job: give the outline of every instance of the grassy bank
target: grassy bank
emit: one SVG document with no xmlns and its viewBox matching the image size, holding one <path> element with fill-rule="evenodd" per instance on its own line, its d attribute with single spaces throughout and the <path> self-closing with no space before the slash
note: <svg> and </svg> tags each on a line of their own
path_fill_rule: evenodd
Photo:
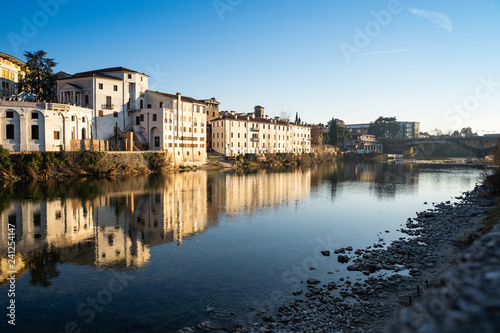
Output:
<svg viewBox="0 0 500 333">
<path fill-rule="evenodd" d="M 328 152 L 324 152 L 322 153 L 294 154 L 292 153 L 281 153 L 273 154 L 269 153 L 261 155 L 252 154 L 240 155 L 236 157 L 236 166 L 245 168 L 252 167 L 264 167 L 275 166 L 298 165 L 305 165 L 335 160 L 335 154 Z"/>
<path fill-rule="evenodd" d="M 170 156 L 166 153 L 162 152 L 156 153 L 132 153 L 126 154 L 120 153 L 102 152 L 83 150 L 76 152 L 69 152 L 61 151 L 56 153 L 52 152 L 39 153 L 41 152 L 12 154 L 0 147 L 0 181 L 7 181 L 30 180 L 40 181 L 44 181 L 52 179 L 62 179 L 74 177 L 108 177 L 141 174 L 160 173 L 174 170 Z"/>
</svg>

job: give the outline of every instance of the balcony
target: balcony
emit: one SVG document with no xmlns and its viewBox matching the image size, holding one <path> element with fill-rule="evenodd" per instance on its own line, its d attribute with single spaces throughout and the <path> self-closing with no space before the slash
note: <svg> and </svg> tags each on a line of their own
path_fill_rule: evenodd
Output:
<svg viewBox="0 0 500 333">
<path fill-rule="evenodd" d="M 251 127 L 250 130 L 255 132 L 259 132 L 260 131 L 259 127 Z"/>
<path fill-rule="evenodd" d="M 70 107 L 70 105 L 69 104 L 51 103 L 46 103 L 46 108 L 47 110 L 58 111 L 69 111 Z"/>
<path fill-rule="evenodd" d="M 256 137 L 252 137 L 251 140 L 253 142 L 260 142 L 260 139 Z"/>
<path fill-rule="evenodd" d="M 103 104 L 102 107 L 102 109 L 110 110 L 114 109 L 114 104 Z"/>
</svg>

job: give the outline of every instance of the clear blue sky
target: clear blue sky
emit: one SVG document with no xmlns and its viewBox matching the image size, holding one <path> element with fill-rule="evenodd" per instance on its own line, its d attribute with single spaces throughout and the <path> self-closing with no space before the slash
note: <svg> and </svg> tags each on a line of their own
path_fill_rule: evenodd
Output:
<svg viewBox="0 0 500 333">
<path fill-rule="evenodd" d="M 263 105 L 269 115 L 280 115 L 283 111 L 293 116 L 298 111 L 303 121 L 311 123 L 326 122 L 334 116 L 350 123 L 370 122 L 381 116 L 396 116 L 398 120 L 420 121 L 423 130 L 428 131 L 439 128 L 445 131 L 470 126 L 481 133 L 500 132 L 500 0 L 463 1 L 441 0 L 360 1 L 338 0 L 229 0 L 93 1 L 59 0 L 58 7 L 50 6 L 48 11 L 36 1 L 5 2 L 2 7 L 0 51 L 25 59 L 22 52 L 43 49 L 59 64 L 56 69 L 72 73 L 107 67 L 121 66 L 150 74 L 150 88 L 171 93 L 179 92 L 198 99 L 216 97 L 221 103 L 221 109 L 250 113 L 255 105 Z M 33 23 L 37 31 L 26 28 Z M 379 22 L 373 13 L 380 13 Z"/>
</svg>

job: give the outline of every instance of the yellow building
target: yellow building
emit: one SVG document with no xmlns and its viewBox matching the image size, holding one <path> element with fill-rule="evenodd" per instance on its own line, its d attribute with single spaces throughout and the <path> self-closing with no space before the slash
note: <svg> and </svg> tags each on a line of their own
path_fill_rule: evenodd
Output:
<svg viewBox="0 0 500 333">
<path fill-rule="evenodd" d="M 18 95 L 18 83 L 20 78 L 23 77 L 26 72 L 26 63 L 14 57 L 4 53 L 0 52 L 0 69 L 1 73 L 0 82 L 0 98 L 3 99 L 7 98 L 13 95 Z"/>
</svg>

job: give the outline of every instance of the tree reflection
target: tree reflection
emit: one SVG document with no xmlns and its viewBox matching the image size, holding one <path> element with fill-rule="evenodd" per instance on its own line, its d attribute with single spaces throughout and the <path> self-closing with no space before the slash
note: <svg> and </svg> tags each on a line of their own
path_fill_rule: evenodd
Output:
<svg viewBox="0 0 500 333">
<path fill-rule="evenodd" d="M 57 269 L 57 265 L 60 261 L 60 254 L 57 252 L 45 249 L 39 251 L 28 260 L 28 264 L 31 268 L 31 279 L 30 284 L 34 286 L 39 285 L 46 288 L 50 286 L 51 280 L 59 276 L 59 272 Z"/>
</svg>

